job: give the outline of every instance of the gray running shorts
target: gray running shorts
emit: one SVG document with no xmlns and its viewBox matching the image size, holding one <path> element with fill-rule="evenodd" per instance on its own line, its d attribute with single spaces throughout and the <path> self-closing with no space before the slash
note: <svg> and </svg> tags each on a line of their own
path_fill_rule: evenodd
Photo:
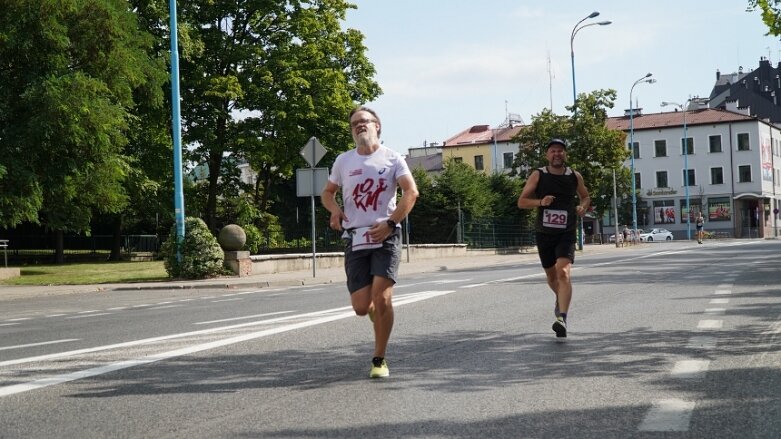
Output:
<svg viewBox="0 0 781 439">
<path fill-rule="evenodd" d="M 348 291 L 352 294 L 356 291 L 371 284 L 374 276 L 380 276 L 390 279 L 394 284 L 397 282 L 398 272 L 401 256 L 401 229 L 397 227 L 390 237 L 384 241 L 382 247 L 374 249 L 365 249 L 353 251 L 351 247 L 351 239 L 345 239 L 345 255 L 344 260 Z"/>
</svg>

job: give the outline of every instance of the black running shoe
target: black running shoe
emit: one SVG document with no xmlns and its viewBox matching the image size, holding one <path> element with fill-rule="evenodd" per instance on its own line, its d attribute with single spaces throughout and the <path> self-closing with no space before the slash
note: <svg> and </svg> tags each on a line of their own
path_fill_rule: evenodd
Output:
<svg viewBox="0 0 781 439">
<path fill-rule="evenodd" d="M 551 327 L 556 334 L 557 339 L 566 339 L 567 335 L 566 322 L 561 318 L 557 318 Z"/>
</svg>

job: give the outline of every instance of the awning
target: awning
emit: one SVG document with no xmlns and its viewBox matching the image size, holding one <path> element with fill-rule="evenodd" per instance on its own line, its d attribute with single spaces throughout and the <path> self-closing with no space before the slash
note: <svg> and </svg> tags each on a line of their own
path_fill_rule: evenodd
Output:
<svg viewBox="0 0 781 439">
<path fill-rule="evenodd" d="M 766 197 L 761 196 L 763 195 L 752 193 L 743 193 L 736 195 L 733 199 L 737 200 L 746 199 L 752 199 L 756 200 L 757 199 L 762 199 Z"/>
</svg>

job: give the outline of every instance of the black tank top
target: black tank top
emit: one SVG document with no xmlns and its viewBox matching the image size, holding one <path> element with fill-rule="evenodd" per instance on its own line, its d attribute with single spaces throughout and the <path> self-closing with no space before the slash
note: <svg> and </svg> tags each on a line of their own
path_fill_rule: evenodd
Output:
<svg viewBox="0 0 781 439">
<path fill-rule="evenodd" d="M 578 181 L 574 171 L 570 167 L 565 168 L 564 174 L 560 175 L 551 174 L 546 167 L 539 168 L 534 172 L 539 172 L 539 179 L 535 194 L 539 199 L 552 194 L 555 198 L 550 206 L 542 206 L 537 208 L 536 231 L 543 233 L 559 233 L 572 231 L 576 229 L 577 220 L 576 215 L 576 197 Z"/>
</svg>

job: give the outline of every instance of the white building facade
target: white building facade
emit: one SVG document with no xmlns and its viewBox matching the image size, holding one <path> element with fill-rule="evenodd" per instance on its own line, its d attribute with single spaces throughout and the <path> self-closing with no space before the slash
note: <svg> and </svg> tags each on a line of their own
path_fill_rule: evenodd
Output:
<svg viewBox="0 0 781 439">
<path fill-rule="evenodd" d="M 637 113 L 632 117 L 608 118 L 608 127 L 626 132 L 628 148 L 631 136 L 634 141 L 634 168 L 637 191 L 638 228 L 665 228 L 673 232 L 676 239 L 696 238 L 695 218 L 700 211 L 705 219 L 705 230 L 722 237 L 753 238 L 779 237 L 779 210 L 781 206 L 781 129 L 767 122 L 737 112 L 704 108 L 699 109 L 642 115 Z M 624 166 L 630 167 L 632 161 L 628 159 Z M 632 137 L 630 130 L 630 122 L 634 128 Z M 684 115 L 686 119 L 684 142 Z"/>
</svg>

